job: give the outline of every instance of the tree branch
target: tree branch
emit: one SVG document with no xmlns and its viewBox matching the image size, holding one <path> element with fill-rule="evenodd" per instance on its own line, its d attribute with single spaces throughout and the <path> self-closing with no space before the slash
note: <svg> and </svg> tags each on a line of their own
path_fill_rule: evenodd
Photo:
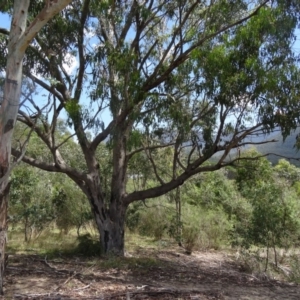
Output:
<svg viewBox="0 0 300 300">
<path fill-rule="evenodd" d="M 39 14 L 36 17 L 27 28 L 25 32 L 22 36 L 18 41 L 18 47 L 24 51 L 24 53 L 26 49 L 31 42 L 44 25 L 46 25 L 49 20 L 58 13 L 64 9 L 67 5 L 71 3 L 72 0 L 46 0 L 46 4 Z"/>
<path fill-rule="evenodd" d="M 124 199 L 125 203 L 129 204 L 135 201 L 142 200 L 149 198 L 153 198 L 161 196 L 183 184 L 187 179 L 196 174 L 200 172 L 198 168 L 193 170 L 191 168 L 188 172 L 188 170 L 184 172 L 174 180 L 174 179 L 162 185 L 147 189 L 146 190 L 136 191 L 127 195 Z M 209 172 L 217 170 L 221 168 L 223 166 L 215 164 L 217 165 L 205 166 L 201 168 L 201 172 Z"/>
<path fill-rule="evenodd" d="M 34 167 L 36 167 L 43 170 L 51 172 L 63 173 L 67 174 L 70 178 L 70 175 L 74 176 L 84 181 L 86 180 L 86 175 L 72 168 L 65 165 L 58 165 L 54 163 L 47 163 L 43 161 L 37 160 L 39 159 L 34 159 L 28 156 L 24 155 L 22 158 L 22 161 Z M 17 157 L 21 156 L 21 152 L 14 148 L 12 148 L 12 155 L 16 157 Z"/>
<path fill-rule="evenodd" d="M 83 6 L 81 14 L 80 25 L 81 25 L 79 33 L 78 42 L 79 63 L 79 69 L 77 79 L 77 85 L 76 87 L 74 97 L 75 95 L 75 99 L 79 101 L 81 95 L 82 89 L 83 81 L 85 66 L 86 60 L 85 62 L 83 45 L 84 41 L 84 29 L 87 18 L 88 17 L 90 0 L 85 0 L 83 4 Z"/>
<path fill-rule="evenodd" d="M 169 67 L 161 76 L 157 76 L 157 73 L 154 71 L 145 83 L 143 87 L 144 92 L 145 91 L 149 91 L 157 86 L 166 80 L 173 70 L 175 69 L 185 61 L 189 58 L 190 53 L 195 49 L 202 45 L 202 44 L 208 40 L 213 38 L 229 29 L 241 24 L 256 15 L 262 7 L 266 5 L 270 0 L 266 0 L 258 6 L 252 13 L 241 19 L 228 25 L 221 28 L 215 32 L 208 35 L 204 37 L 194 45 L 189 48 L 184 52 L 180 55 L 179 55 L 177 59 L 172 62 Z"/>
<path fill-rule="evenodd" d="M 146 150 L 152 150 L 166 148 L 171 146 L 175 144 L 173 143 L 169 143 L 171 144 L 163 145 L 159 145 L 144 147 L 139 148 L 127 154 L 127 159 L 128 161 L 136 154 Z"/>
<path fill-rule="evenodd" d="M 0 34 L 8 35 L 9 37 L 10 31 L 4 28 L 0 28 Z"/>
<path fill-rule="evenodd" d="M 64 99 L 62 95 L 56 91 L 54 87 L 49 85 L 42 80 L 38 78 L 32 74 L 30 73 L 26 73 L 25 75 L 29 77 L 31 79 L 36 83 L 59 99 L 63 104 L 64 100 Z"/>
</svg>

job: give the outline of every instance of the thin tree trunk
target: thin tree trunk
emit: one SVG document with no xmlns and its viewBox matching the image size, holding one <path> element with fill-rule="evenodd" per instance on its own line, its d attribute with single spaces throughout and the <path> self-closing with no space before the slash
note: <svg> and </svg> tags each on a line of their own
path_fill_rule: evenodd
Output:
<svg viewBox="0 0 300 300">
<path fill-rule="evenodd" d="M 27 227 L 28 227 L 27 223 L 28 225 L 28 218 L 26 215 L 25 219 L 24 230 L 25 242 L 28 242 L 28 231 L 27 233 L 28 229 Z"/>
<path fill-rule="evenodd" d="M 177 241 L 179 246 L 182 246 L 182 234 L 181 217 L 181 198 L 180 187 L 177 187 L 175 195 L 176 209 L 176 229 Z"/>
<path fill-rule="evenodd" d="M 277 256 L 276 247 L 275 243 L 275 239 L 273 235 L 272 241 L 274 254 L 275 263 L 276 267 L 278 267 Z"/>
<path fill-rule="evenodd" d="M 267 271 L 269 259 L 269 240 L 267 243 L 267 254 L 266 259 L 265 272 Z"/>
<path fill-rule="evenodd" d="M 0 193 L 0 294 L 3 295 L 3 286 L 5 269 L 6 263 L 6 259 L 5 250 L 7 238 L 7 210 L 10 184 L 5 182 L 6 183 L 1 183 L 5 185 L 4 191 Z"/>
</svg>

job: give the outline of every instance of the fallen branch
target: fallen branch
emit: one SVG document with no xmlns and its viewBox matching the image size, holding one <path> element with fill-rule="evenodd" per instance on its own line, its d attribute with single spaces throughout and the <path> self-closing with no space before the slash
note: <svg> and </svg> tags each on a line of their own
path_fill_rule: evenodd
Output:
<svg viewBox="0 0 300 300">
<path fill-rule="evenodd" d="M 72 279 L 77 275 L 76 270 L 72 275 L 67 278 L 68 279 L 64 281 L 64 282 L 54 289 L 54 291 L 58 291 L 60 289 L 65 285 Z"/>
<path fill-rule="evenodd" d="M 90 287 L 91 284 L 89 284 L 85 286 L 80 288 L 73 289 L 73 291 L 79 291 L 84 290 Z"/>
<path fill-rule="evenodd" d="M 71 280 L 76 277 L 78 279 L 82 282 L 85 283 L 79 278 L 82 277 L 83 277 L 85 272 L 86 272 L 95 266 L 93 265 L 89 267 L 84 270 L 80 271 L 82 272 L 72 271 L 72 275 L 67 278 L 65 281 L 53 290 L 57 291 L 65 285 Z M 90 284 L 89 285 L 90 287 Z"/>
</svg>

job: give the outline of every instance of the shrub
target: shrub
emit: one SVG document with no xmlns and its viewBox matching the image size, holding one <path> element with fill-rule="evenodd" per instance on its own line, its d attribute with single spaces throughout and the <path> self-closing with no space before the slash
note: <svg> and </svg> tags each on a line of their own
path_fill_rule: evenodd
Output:
<svg viewBox="0 0 300 300">
<path fill-rule="evenodd" d="M 166 234 L 167 230 L 170 226 L 170 211 L 168 208 L 159 206 L 160 205 L 155 205 L 155 207 L 148 208 L 144 208 L 140 213 L 140 215 L 138 227 L 138 233 L 145 236 L 151 236 L 155 238 L 155 240 L 159 240 L 162 239 L 165 234 Z"/>
<path fill-rule="evenodd" d="M 183 245 L 189 254 L 196 249 L 218 249 L 229 242 L 228 234 L 232 227 L 232 222 L 228 220 L 226 213 L 220 209 L 214 210 L 207 210 L 199 208 L 194 206 L 187 205 L 184 207 L 183 222 L 183 226 L 182 237 Z"/>
<path fill-rule="evenodd" d="M 85 234 L 81 236 L 78 236 L 77 239 L 78 243 L 74 250 L 74 254 L 77 254 L 82 255 L 86 257 L 93 256 L 99 256 L 99 254 L 103 253 L 101 247 L 99 240 L 94 239 L 90 234 Z"/>
</svg>

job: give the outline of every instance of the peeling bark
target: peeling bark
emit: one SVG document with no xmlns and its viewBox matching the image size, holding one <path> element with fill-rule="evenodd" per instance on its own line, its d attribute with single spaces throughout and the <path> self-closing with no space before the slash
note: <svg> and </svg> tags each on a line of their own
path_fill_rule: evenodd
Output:
<svg viewBox="0 0 300 300">
<path fill-rule="evenodd" d="M 124 242 L 125 232 L 125 216 L 126 208 L 123 208 L 122 210 L 110 215 L 98 228 L 100 235 L 100 240 L 103 250 L 105 254 L 111 254 L 117 256 L 124 256 L 124 252 L 125 246 Z"/>
<path fill-rule="evenodd" d="M 91 176 L 87 183 L 88 189 L 82 189 L 86 194 L 89 200 L 94 217 L 100 237 L 100 241 L 102 250 L 105 254 L 110 254 L 118 256 L 124 256 L 124 235 L 125 217 L 127 206 L 123 202 L 121 198 L 115 199 L 108 209 L 105 204 L 105 200 L 101 188 L 100 178 L 97 171 L 96 173 L 95 171 L 94 176 Z"/>
</svg>

